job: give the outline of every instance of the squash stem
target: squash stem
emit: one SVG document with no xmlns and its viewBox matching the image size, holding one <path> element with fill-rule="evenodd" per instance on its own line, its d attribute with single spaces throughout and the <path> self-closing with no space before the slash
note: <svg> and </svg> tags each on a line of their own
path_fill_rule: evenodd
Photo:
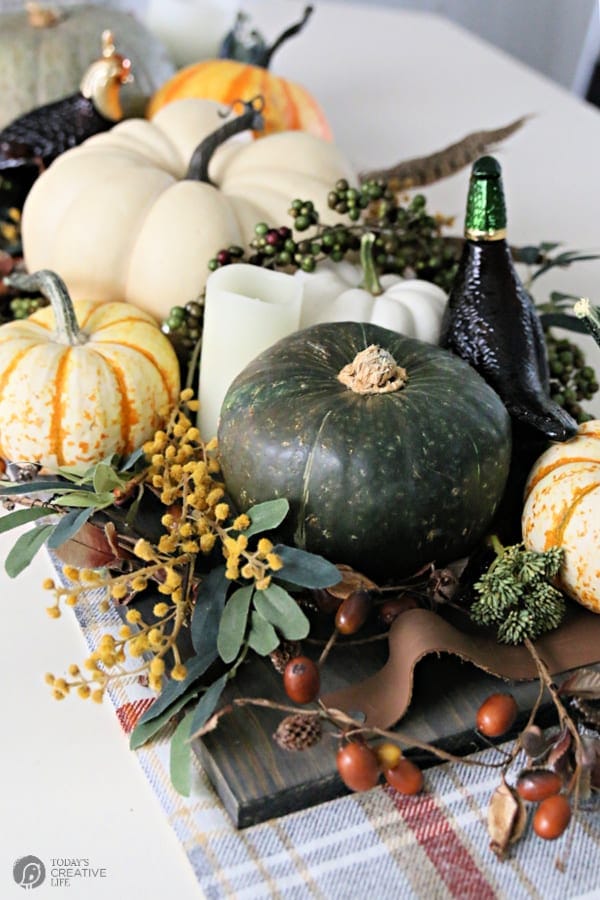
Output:
<svg viewBox="0 0 600 900">
<path fill-rule="evenodd" d="M 264 103 L 263 97 L 259 95 L 243 103 L 244 111 L 234 118 L 230 119 L 214 132 L 209 135 L 197 146 L 192 155 L 186 175 L 184 180 L 193 180 L 211 184 L 208 172 L 209 164 L 216 149 L 230 137 L 246 130 L 262 130 L 264 126 L 264 120 L 262 114 Z"/>
<path fill-rule="evenodd" d="M 87 339 L 80 329 L 77 320 L 75 310 L 64 281 L 56 273 L 49 270 L 40 270 L 30 274 L 14 273 L 4 279 L 5 283 L 22 290 L 42 293 L 50 302 L 56 323 L 55 336 L 55 342 L 74 346 L 85 343 Z"/>
<path fill-rule="evenodd" d="M 505 549 L 503 545 L 500 540 L 496 534 L 492 534 L 489 538 L 489 542 L 497 557 L 500 557 L 504 555 Z"/>
<path fill-rule="evenodd" d="M 367 232 L 362 236 L 360 246 L 360 263 L 363 274 L 362 280 L 359 287 L 369 292 L 374 296 L 380 295 L 383 291 L 377 273 L 373 257 L 373 248 L 376 237 L 372 232 Z"/>
<path fill-rule="evenodd" d="M 272 58 L 274 54 L 284 42 L 301 31 L 311 15 L 313 11 L 313 7 L 309 5 L 305 9 L 302 18 L 296 23 L 285 29 L 279 37 L 275 40 L 271 46 L 266 49 L 264 56 L 257 64 L 266 69 L 268 69 Z"/>
<path fill-rule="evenodd" d="M 588 298 L 581 298 L 574 306 L 574 312 L 577 318 L 583 319 L 591 335 L 600 347 L 600 317 L 599 310 L 592 306 Z"/>
</svg>

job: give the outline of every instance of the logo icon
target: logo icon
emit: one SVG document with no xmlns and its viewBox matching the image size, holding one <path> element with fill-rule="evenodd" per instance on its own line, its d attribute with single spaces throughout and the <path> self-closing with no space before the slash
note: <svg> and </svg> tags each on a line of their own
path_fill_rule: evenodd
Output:
<svg viewBox="0 0 600 900">
<path fill-rule="evenodd" d="M 24 889 L 32 889 L 42 884 L 45 879 L 46 873 L 45 866 L 41 859 L 33 855 L 29 855 L 18 859 L 14 864 L 13 869 L 13 876 L 16 883 Z"/>
</svg>

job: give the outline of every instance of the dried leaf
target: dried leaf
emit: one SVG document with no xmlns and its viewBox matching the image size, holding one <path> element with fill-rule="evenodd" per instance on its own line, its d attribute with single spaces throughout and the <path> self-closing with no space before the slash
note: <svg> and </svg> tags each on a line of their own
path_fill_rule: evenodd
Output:
<svg viewBox="0 0 600 900">
<path fill-rule="evenodd" d="M 547 760 L 547 766 L 563 776 L 565 782 L 572 771 L 572 761 L 571 757 L 572 743 L 572 735 L 568 729 L 564 728 L 555 739 L 548 755 Z"/>
<path fill-rule="evenodd" d="M 128 554 L 116 545 L 116 530 L 111 522 L 104 528 L 86 522 L 79 530 L 76 535 L 59 547 L 55 552 L 59 560 L 65 564 L 73 565 L 79 568 L 97 568 L 110 566 L 116 559 L 127 558 Z"/>
<path fill-rule="evenodd" d="M 514 789 L 502 781 L 492 796 L 488 810 L 488 832 L 491 839 L 490 848 L 501 861 L 506 858 L 509 845 L 516 842 L 521 836 L 524 830 L 526 822 L 526 811 L 524 803 Z"/>
<path fill-rule="evenodd" d="M 341 581 L 335 585 L 331 586 L 326 589 L 329 594 L 336 598 L 345 599 L 358 590 L 369 590 L 378 591 L 380 586 L 361 573 L 356 571 L 349 566 L 344 564 L 338 564 L 337 567 L 341 575 Z"/>
<path fill-rule="evenodd" d="M 525 116 L 504 127 L 472 133 L 455 143 L 431 155 L 409 159 L 387 168 L 361 173 L 361 181 L 376 179 L 383 179 L 389 182 L 391 188 L 396 191 L 427 185 L 454 174 L 469 165 L 482 155 L 490 152 L 495 145 L 509 137 L 519 129 L 529 117 Z"/>
<path fill-rule="evenodd" d="M 582 668 L 566 679 L 561 685 L 558 693 L 563 696 L 575 696 L 583 699 L 592 700 L 600 700 L 600 672 L 594 670 L 589 668 Z"/>
</svg>

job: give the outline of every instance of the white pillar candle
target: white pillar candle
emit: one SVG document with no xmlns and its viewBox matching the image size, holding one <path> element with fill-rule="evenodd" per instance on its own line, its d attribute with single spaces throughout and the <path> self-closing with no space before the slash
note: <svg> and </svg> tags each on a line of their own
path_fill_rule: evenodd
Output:
<svg viewBox="0 0 600 900">
<path fill-rule="evenodd" d="M 222 267 L 209 276 L 206 283 L 204 318 L 199 380 L 199 429 L 204 440 L 208 440 L 216 434 L 221 407 L 228 388 L 236 377 L 252 359 L 280 339 L 297 330 L 300 324 L 303 287 L 293 276 L 242 263 Z"/>
</svg>

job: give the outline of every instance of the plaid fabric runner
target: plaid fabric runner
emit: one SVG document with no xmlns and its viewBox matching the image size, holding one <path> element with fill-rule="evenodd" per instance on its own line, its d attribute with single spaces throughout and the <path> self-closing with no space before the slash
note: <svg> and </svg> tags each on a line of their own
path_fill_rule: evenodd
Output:
<svg viewBox="0 0 600 900">
<path fill-rule="evenodd" d="M 535 838 L 528 823 L 527 837 L 514 847 L 508 860 L 500 864 L 489 850 L 486 823 L 488 801 L 498 782 L 498 775 L 491 770 L 459 764 L 435 767 L 426 772 L 426 792 L 416 797 L 406 797 L 383 785 L 363 794 L 355 794 L 240 831 L 234 828 L 197 761 L 191 798 L 185 799 L 172 790 L 169 775 L 169 735 L 135 751 L 147 778 L 185 850 L 204 895 L 212 900 L 224 898 L 281 898 L 335 900 L 370 897 L 382 900 L 405 898 L 488 900 L 495 898 L 554 900 L 600 895 L 600 811 L 583 812 L 560 840 L 548 843 Z M 155 697 L 133 678 L 122 680 L 108 692 L 125 733 L 130 733 L 139 717 Z M 118 631 L 121 621 L 115 610 L 99 613 L 100 592 L 92 592 L 74 608 L 89 648 L 95 648 L 102 633 Z M 567 856 L 566 872 L 562 873 L 554 866 L 558 857 Z M 478 757 L 495 756 L 495 751 L 486 751 Z"/>
</svg>

